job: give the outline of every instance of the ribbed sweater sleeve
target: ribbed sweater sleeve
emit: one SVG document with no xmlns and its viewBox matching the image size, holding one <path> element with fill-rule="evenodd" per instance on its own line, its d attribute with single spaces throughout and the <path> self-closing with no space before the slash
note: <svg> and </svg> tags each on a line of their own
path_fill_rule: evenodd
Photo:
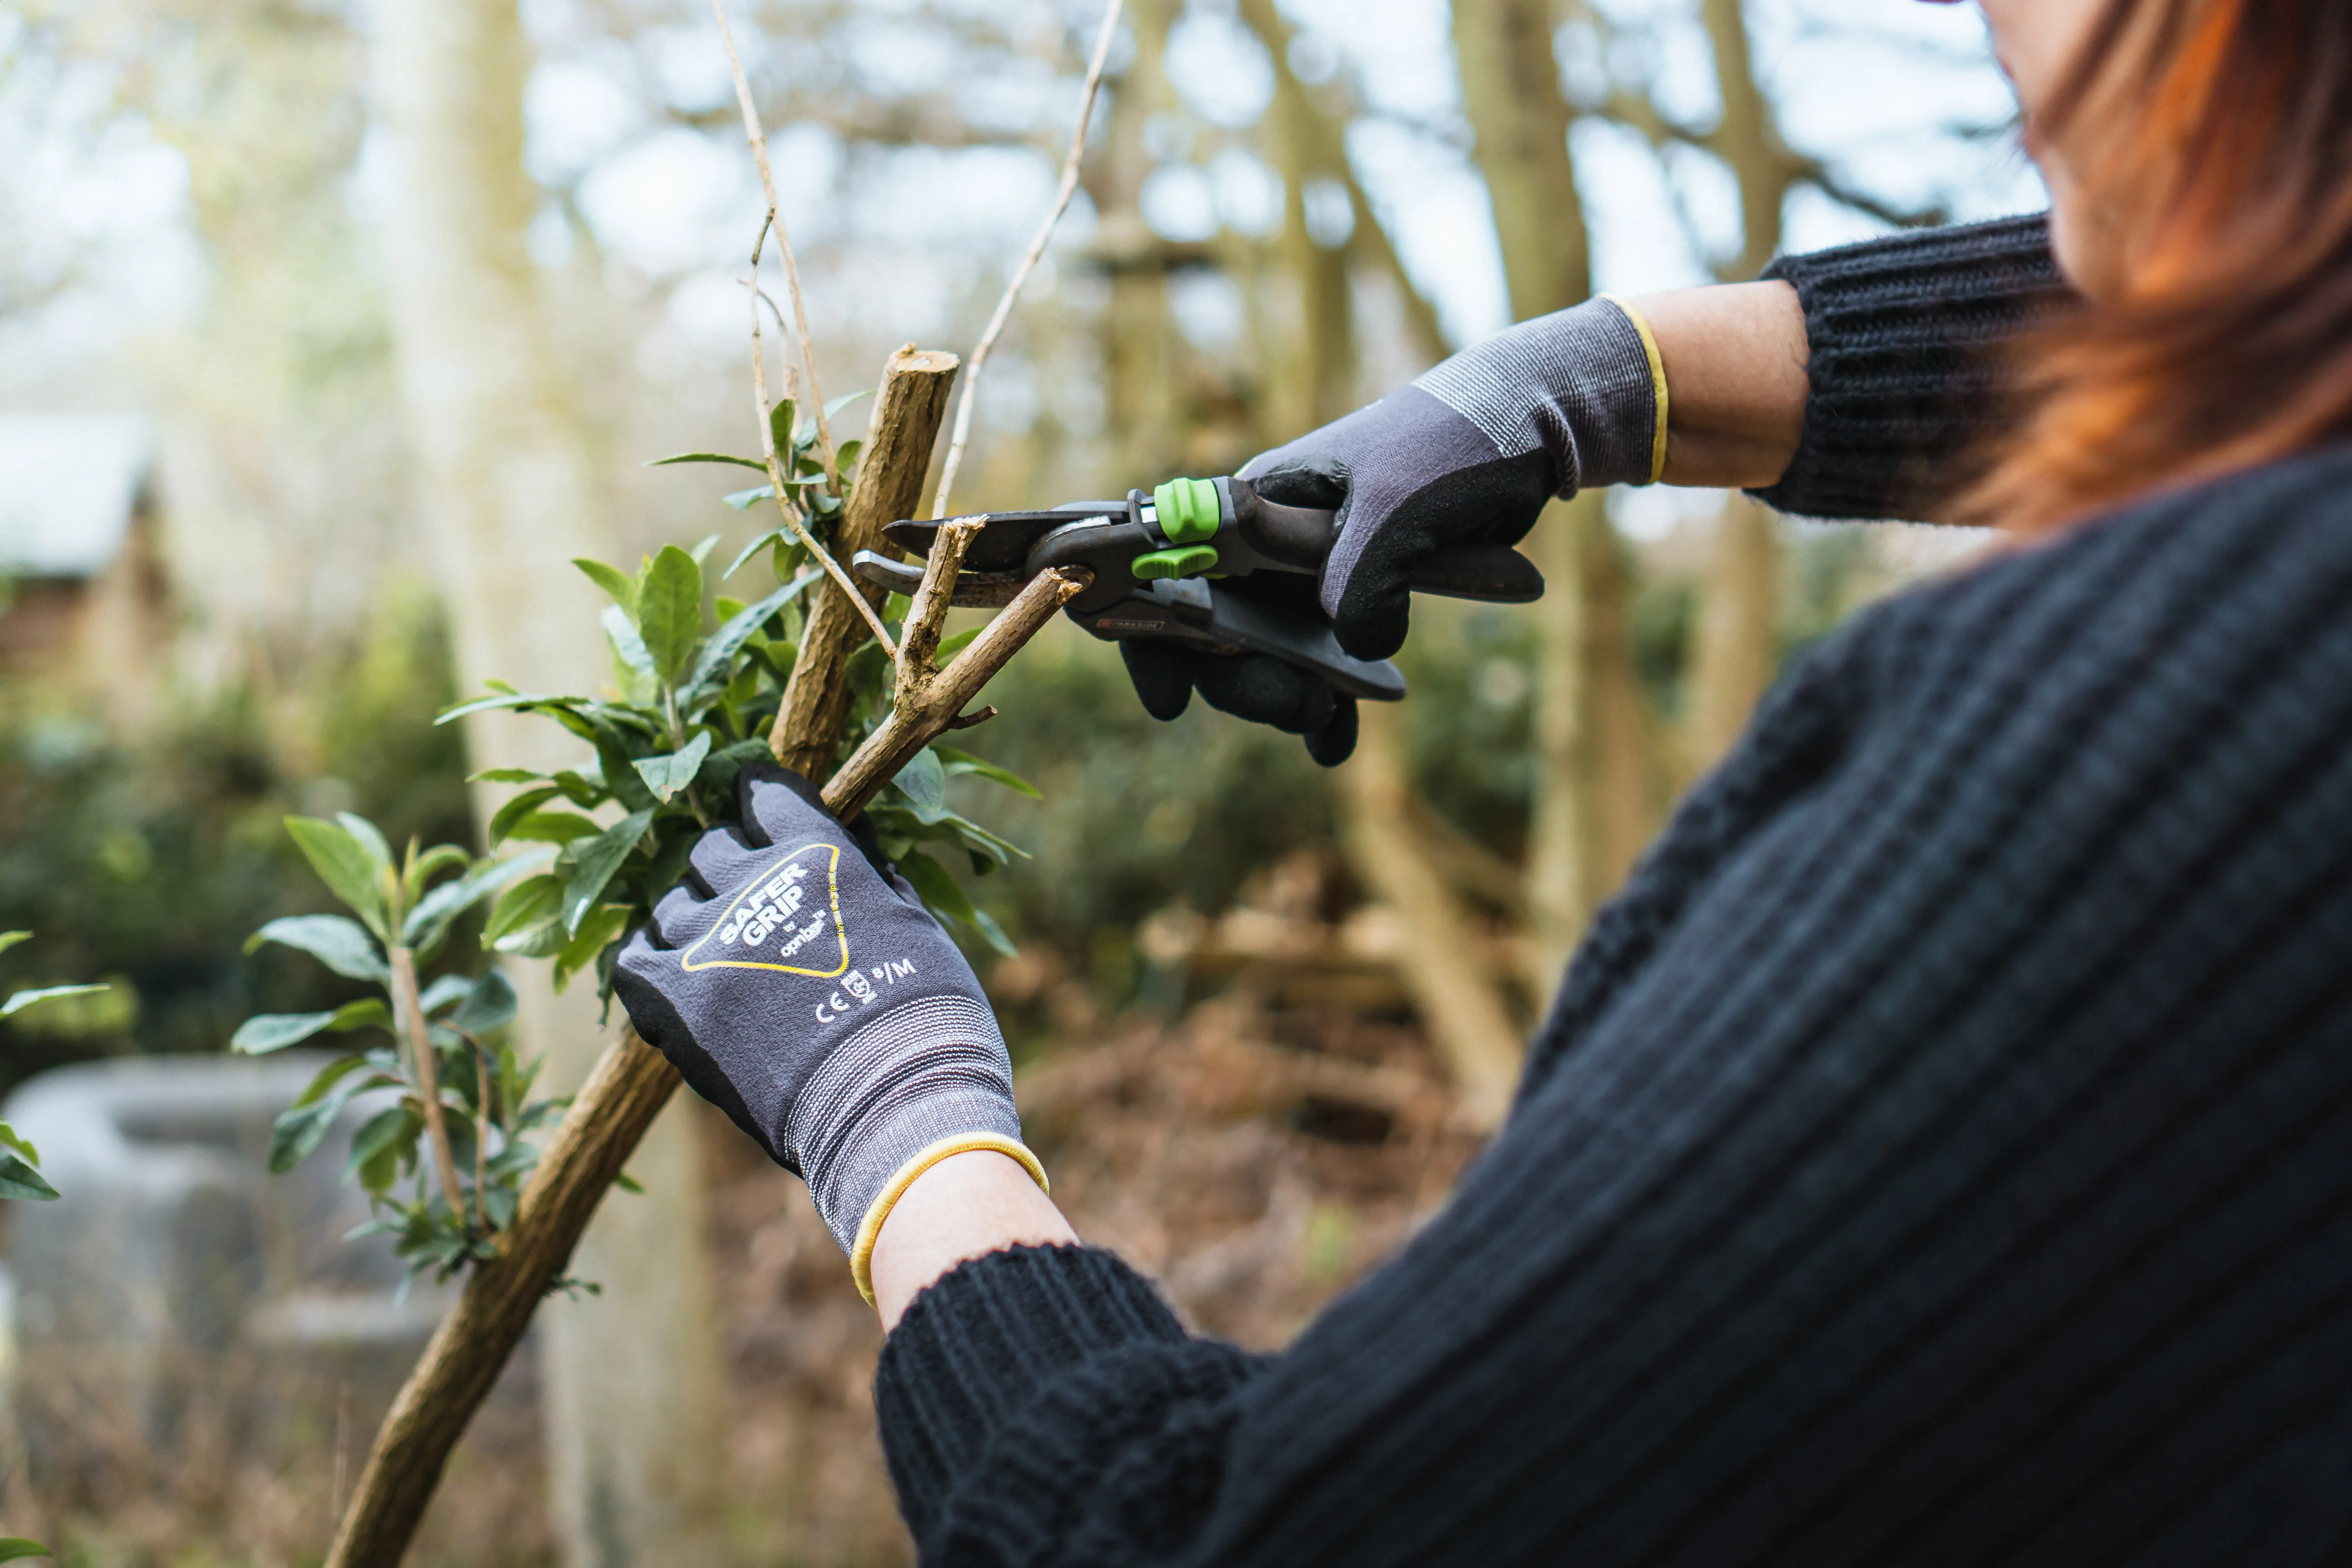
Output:
<svg viewBox="0 0 2352 1568">
<path fill-rule="evenodd" d="M 1273 1358 L 1183 1336 L 1144 1281 L 1099 1251 L 1017 1251 L 964 1266 L 926 1292 L 886 1345 L 877 1384 L 885 1439 L 926 1563 L 1008 1565 L 1732 1564 L 2304 1565 L 2352 1559 L 2352 454 L 2339 449 L 2155 500 L 1866 612 L 1805 658 L 1597 922 L 1534 1049 L 1513 1114 L 1438 1216 Z"/>
<path fill-rule="evenodd" d="M 1779 258 L 1763 276 L 1792 283 L 1799 293 L 1809 335 L 1811 391 L 1799 452 L 1778 484 L 1751 493 L 1783 511 L 1825 519 L 1935 519 L 1944 502 L 1971 478 L 1970 453 L 2004 418 L 1996 348 L 2043 310 L 2070 297 L 2050 251 L 2046 214 L 1985 224 L 1911 231 L 1842 248 Z"/>
</svg>

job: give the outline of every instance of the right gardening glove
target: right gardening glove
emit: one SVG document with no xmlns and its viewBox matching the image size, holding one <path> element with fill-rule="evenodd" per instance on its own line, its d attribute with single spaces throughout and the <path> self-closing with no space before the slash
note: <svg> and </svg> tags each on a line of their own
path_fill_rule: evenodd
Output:
<svg viewBox="0 0 2352 1568">
<path fill-rule="evenodd" d="M 768 764 L 744 768 L 738 784 L 740 823 L 713 826 L 693 848 L 688 874 L 621 951 L 614 985 L 640 1036 L 665 1054 L 697 1092 L 723 1110 L 780 1163 L 806 1180 L 821 1218 L 850 1258 L 854 1279 L 871 1301 L 870 1251 L 891 1206 L 922 1171 L 951 1154 L 986 1148 L 1015 1159 L 1044 1186 L 1043 1168 L 1021 1141 L 1007 1050 L 983 992 L 961 952 L 871 843 L 834 818 L 813 785 L 797 774 Z"/>
<path fill-rule="evenodd" d="M 1515 544 L 1529 531 L 1547 501 L 1600 485 L 1655 483 L 1664 464 L 1667 395 L 1662 360 L 1646 323 L 1624 303 L 1608 296 L 1522 323 L 1444 361 L 1402 390 L 1252 460 L 1239 471 L 1266 500 L 1337 511 L 1339 531 L 1316 585 L 1315 603 L 1348 654 L 1372 660 L 1395 654 L 1407 635 L 1411 577 L 1437 551 L 1465 543 Z M 1314 677 L 1264 656 L 1221 657 L 1135 640 L 1121 645 L 1139 697 L 1157 718 L 1173 719 L 1195 690 L 1218 709 L 1304 735 L 1316 760 L 1331 766 L 1353 749 L 1354 702 Z"/>
</svg>

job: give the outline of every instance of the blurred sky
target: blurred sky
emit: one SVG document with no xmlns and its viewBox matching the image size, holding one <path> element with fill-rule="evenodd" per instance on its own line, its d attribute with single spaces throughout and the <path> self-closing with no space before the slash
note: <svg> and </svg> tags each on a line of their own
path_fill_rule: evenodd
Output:
<svg viewBox="0 0 2352 1568">
<path fill-rule="evenodd" d="M 744 321 L 735 274 L 759 198 L 740 135 L 679 124 L 677 116 L 725 109 L 732 97 L 724 60 L 701 5 L 679 0 L 676 17 L 618 40 L 582 0 L 522 0 L 541 57 L 528 96 L 530 168 L 552 190 L 566 190 L 607 258 L 607 281 L 625 294 L 666 296 L 668 334 L 639 353 L 675 374 L 707 355 L 739 354 Z M 123 58 L 58 61 L 26 55 L 20 9 L 0 3 L 0 278 L 25 289 L 73 267 L 80 280 L 36 310 L 0 316 L 0 395 L 22 397 L 67 367 L 102 361 L 129 340 L 183 323 L 204 300 L 206 262 L 189 234 L 186 165 L 117 95 Z M 2042 191 L 2007 133 L 1955 135 L 1952 126 L 2001 127 L 2013 106 L 1988 55 L 1977 7 L 1889 0 L 1748 0 L 1758 62 L 1796 148 L 1825 157 L 1850 184 L 1898 206 L 1939 202 L 1963 219 L 2038 208 Z M 1011 261 L 1049 196 L 1054 168 L 1033 146 L 852 150 L 821 124 L 772 126 L 788 219 L 803 253 L 856 252 L 862 264 L 811 297 L 821 316 L 883 325 L 889 339 L 954 340 L 975 287 Z M 1301 29 L 1292 64 L 1310 82 L 1349 72 L 1368 110 L 1349 134 L 1359 174 L 1455 342 L 1473 341 L 1507 322 L 1501 272 L 1456 94 L 1444 0 L 1283 0 Z M 965 10 L 1036 46 L 976 72 L 912 0 L 861 0 L 821 61 L 747 33 L 750 64 L 788 91 L 801 72 L 873 91 L 945 96 L 966 125 L 1045 140 L 1075 115 L 1076 83 L 1047 63 L 1058 27 L 1091 26 L 1094 6 L 1035 0 L 931 0 L 930 14 Z M 1171 39 L 1170 73 L 1195 118 L 1154 129 L 1162 166 L 1147 191 L 1146 217 L 1170 238 L 1203 238 L 1222 226 L 1260 233 L 1279 221 L 1279 184 L 1255 156 L 1213 133 L 1255 121 L 1272 94 L 1271 67 L 1226 0 L 1194 0 Z M 1630 292 L 1704 280 L 1706 249 L 1735 253 L 1738 222 L 1728 173 L 1703 153 L 1661 161 L 1630 131 L 1591 118 L 1572 133 L 1597 236 L 1598 286 Z M 1693 124 L 1711 118 L 1715 98 L 1696 0 L 1604 0 L 1619 36 L 1618 72 L 1654 79 L 1662 108 Z M 1815 192 L 1800 191 L 1786 214 L 1791 248 L 1838 243 L 1883 226 Z M 393 147 L 373 134 L 348 183 L 350 209 L 365 223 L 382 223 Z M 1239 330 L 1238 310 L 1211 284 L 1179 299 L 1182 324 L 1203 338 Z M 1598 80 L 1597 35 L 1570 26 L 1559 38 L 1571 90 Z M 552 197 L 533 240 L 544 263 L 564 258 L 572 233 Z M 1084 245 L 1092 221 L 1081 196 L 1059 243 Z"/>
</svg>

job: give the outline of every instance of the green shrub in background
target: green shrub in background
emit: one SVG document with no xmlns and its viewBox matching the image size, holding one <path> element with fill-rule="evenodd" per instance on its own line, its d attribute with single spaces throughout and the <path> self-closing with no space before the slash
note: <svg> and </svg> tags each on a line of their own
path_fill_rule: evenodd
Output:
<svg viewBox="0 0 2352 1568">
<path fill-rule="evenodd" d="M 26 984 L 100 978 L 114 983 L 110 992 L 35 1010 L 0 1026 L 0 1094 L 35 1070 L 101 1054 L 219 1050 L 248 1013 L 328 1008 L 362 994 L 357 984 L 281 952 L 243 960 L 241 936 L 271 918 L 331 907 L 279 824 L 289 813 L 365 812 L 398 839 L 472 839 L 459 738 L 430 722 L 450 687 L 440 623 L 415 600 L 394 597 L 376 627 L 340 656 L 323 652 L 305 662 L 301 686 L 267 699 L 239 690 L 179 710 L 166 730 L 142 737 L 110 737 L 85 719 L 45 706 L 43 692 L 0 682 L 0 929 L 35 928 L 43 941 L 27 952 Z"/>
</svg>

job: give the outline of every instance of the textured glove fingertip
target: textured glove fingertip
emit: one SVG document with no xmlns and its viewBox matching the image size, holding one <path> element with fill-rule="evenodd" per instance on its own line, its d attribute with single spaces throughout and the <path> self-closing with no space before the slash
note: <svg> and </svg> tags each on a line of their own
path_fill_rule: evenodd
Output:
<svg viewBox="0 0 2352 1568">
<path fill-rule="evenodd" d="M 1310 758 L 1324 768 L 1336 767 L 1349 759 L 1357 745 L 1360 719 L 1357 699 L 1350 695 L 1336 694 L 1332 715 L 1322 726 L 1307 733 L 1303 739 Z"/>
<path fill-rule="evenodd" d="M 1184 713 L 1193 691 L 1192 669 L 1181 650 L 1164 644 L 1131 639 L 1118 644 L 1121 656 L 1138 697 L 1148 713 L 1161 721 L 1171 721 Z"/>
</svg>

